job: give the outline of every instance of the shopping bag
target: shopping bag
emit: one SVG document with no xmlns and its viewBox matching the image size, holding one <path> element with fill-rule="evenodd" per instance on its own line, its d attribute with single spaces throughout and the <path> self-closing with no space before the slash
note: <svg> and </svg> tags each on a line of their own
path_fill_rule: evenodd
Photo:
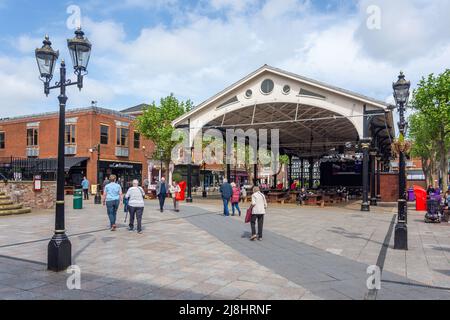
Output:
<svg viewBox="0 0 450 320">
<path fill-rule="evenodd" d="M 249 223 L 251 220 L 253 208 L 253 206 L 250 206 L 247 210 L 245 219 L 245 223 Z"/>
</svg>

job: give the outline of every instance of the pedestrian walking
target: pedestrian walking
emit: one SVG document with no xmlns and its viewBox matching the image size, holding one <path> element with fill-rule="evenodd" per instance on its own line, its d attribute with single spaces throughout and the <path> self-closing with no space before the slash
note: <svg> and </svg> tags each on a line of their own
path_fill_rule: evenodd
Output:
<svg viewBox="0 0 450 320">
<path fill-rule="evenodd" d="M 238 212 L 240 217 L 241 215 L 241 211 L 239 207 L 240 195 L 241 195 L 240 188 L 233 182 L 232 184 L 231 182 L 232 192 L 231 202 L 232 210 L 232 216 L 236 215 L 235 214 L 235 208 Z"/>
<path fill-rule="evenodd" d="M 134 231 L 134 222 L 136 216 L 137 224 L 137 230 L 138 234 L 142 234 L 142 218 L 144 210 L 145 205 L 144 201 L 145 193 L 143 189 L 139 185 L 139 180 L 133 180 L 132 185 L 128 190 L 125 197 L 128 201 L 128 209 L 130 217 L 129 227 L 129 231 Z"/>
<path fill-rule="evenodd" d="M 224 210 L 224 216 L 229 216 L 229 210 L 228 205 L 232 196 L 232 188 L 227 179 L 223 179 L 223 183 L 220 187 L 220 191 L 223 202 Z"/>
<path fill-rule="evenodd" d="M 244 184 L 241 188 L 240 194 L 242 202 L 245 203 L 247 196 L 247 191 L 245 187 L 245 186 Z"/>
<path fill-rule="evenodd" d="M 89 180 L 85 177 L 84 177 L 81 183 L 83 191 L 84 196 L 84 200 L 89 200 L 89 188 L 90 184 Z"/>
<path fill-rule="evenodd" d="M 255 241 L 257 239 L 261 241 L 262 240 L 263 230 L 264 217 L 266 213 L 267 203 L 266 199 L 263 193 L 261 193 L 259 187 L 254 187 L 252 197 L 252 208 L 251 225 L 251 229 L 252 235 L 250 239 L 251 241 Z M 256 220 L 258 223 L 258 233 L 256 233 Z"/>
<path fill-rule="evenodd" d="M 105 187 L 103 194 L 103 205 L 106 205 L 107 209 L 108 216 L 109 218 L 111 231 L 116 231 L 116 223 L 117 211 L 123 198 L 122 188 L 116 181 L 116 176 L 112 174 L 109 178 L 109 183 Z"/>
<path fill-rule="evenodd" d="M 160 210 L 161 213 L 162 211 L 163 213 L 164 209 L 165 200 L 169 191 L 169 187 L 166 181 L 165 182 L 165 177 L 162 177 L 160 181 L 157 183 L 156 190 L 156 194 L 159 200 Z"/>
<path fill-rule="evenodd" d="M 109 185 L 109 178 L 107 177 L 106 176 L 102 184 L 102 189 L 103 191 L 108 183 Z"/>
<path fill-rule="evenodd" d="M 181 192 L 181 188 L 180 187 L 176 181 L 173 181 L 172 185 L 170 187 L 170 192 L 173 200 L 175 213 L 176 212 L 179 212 L 179 193 Z"/>
</svg>

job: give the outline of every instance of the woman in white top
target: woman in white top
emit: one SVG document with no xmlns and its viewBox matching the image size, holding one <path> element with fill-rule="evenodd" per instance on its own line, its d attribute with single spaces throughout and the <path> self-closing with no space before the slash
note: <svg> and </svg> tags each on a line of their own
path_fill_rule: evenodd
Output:
<svg viewBox="0 0 450 320">
<path fill-rule="evenodd" d="M 179 206 L 177 198 L 177 197 L 180 191 L 181 193 L 181 189 L 180 187 L 176 181 L 173 181 L 173 182 L 169 189 L 170 192 L 173 200 L 174 206 L 174 210 L 177 212 L 179 212 Z"/>
<path fill-rule="evenodd" d="M 137 231 L 140 235 L 142 232 L 142 218 L 145 204 L 144 203 L 144 199 L 145 193 L 143 189 L 139 185 L 138 180 L 133 180 L 133 187 L 129 188 L 125 196 L 126 199 L 128 199 L 128 208 L 130 215 L 129 231 L 134 231 L 134 221 L 136 215 L 137 221 Z"/>
<path fill-rule="evenodd" d="M 266 212 L 267 204 L 264 194 L 260 192 L 260 188 L 256 186 L 253 188 L 252 201 L 252 210 L 251 227 L 252 235 L 250 239 L 252 241 L 257 239 L 260 241 L 262 240 L 263 228 L 264 216 Z M 258 236 L 256 233 L 256 221 L 258 221 Z"/>
</svg>

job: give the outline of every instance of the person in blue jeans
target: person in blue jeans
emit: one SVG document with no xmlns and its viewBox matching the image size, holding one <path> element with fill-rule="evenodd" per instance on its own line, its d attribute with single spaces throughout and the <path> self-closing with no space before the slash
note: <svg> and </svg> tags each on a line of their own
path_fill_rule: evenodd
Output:
<svg viewBox="0 0 450 320">
<path fill-rule="evenodd" d="M 89 200 L 89 188 L 90 184 L 88 179 L 85 177 L 84 177 L 81 183 L 81 184 L 83 191 L 84 196 L 84 200 Z"/>
<path fill-rule="evenodd" d="M 232 196 L 232 188 L 227 179 L 224 179 L 223 182 L 222 186 L 220 187 L 220 191 L 223 202 L 224 208 L 224 216 L 229 216 L 229 210 L 228 206 L 231 198 Z"/>
<path fill-rule="evenodd" d="M 105 186 L 103 194 L 103 205 L 106 205 L 108 217 L 109 217 L 111 231 L 116 231 L 116 221 L 117 211 L 123 199 L 122 187 L 116 182 L 117 177 L 115 175 L 111 175 L 109 178 L 110 183 Z"/>
</svg>

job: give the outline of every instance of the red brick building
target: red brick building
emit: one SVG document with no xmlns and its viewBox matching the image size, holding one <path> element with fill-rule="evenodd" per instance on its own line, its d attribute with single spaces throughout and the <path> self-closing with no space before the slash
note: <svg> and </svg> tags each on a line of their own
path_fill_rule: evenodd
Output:
<svg viewBox="0 0 450 320">
<path fill-rule="evenodd" d="M 79 186 L 84 174 L 94 185 L 97 181 L 97 167 L 99 167 L 99 177 L 101 182 L 108 174 L 115 174 L 126 183 L 136 178 L 142 181 L 148 176 L 148 169 L 146 155 L 151 154 L 154 148 L 153 143 L 143 138 L 135 129 L 135 116 L 111 110 L 95 107 L 68 110 L 66 114 L 65 146 L 66 164 L 66 186 Z M 58 112 L 42 114 L 0 119 L 0 158 L 12 157 L 47 159 L 57 159 L 58 117 Z M 100 157 L 95 149 L 100 144 Z"/>
</svg>

